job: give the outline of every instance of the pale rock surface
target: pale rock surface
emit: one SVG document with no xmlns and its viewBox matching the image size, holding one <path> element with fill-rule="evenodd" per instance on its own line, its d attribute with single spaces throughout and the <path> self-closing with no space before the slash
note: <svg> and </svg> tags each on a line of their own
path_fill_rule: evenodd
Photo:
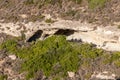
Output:
<svg viewBox="0 0 120 80">
<path fill-rule="evenodd" d="M 72 34 L 68 36 L 67 35 L 67 40 L 75 40 L 73 39 L 82 40 L 84 42 L 95 44 L 98 48 L 100 48 L 110 51 L 120 51 L 120 29 L 117 28 L 117 25 L 111 26 L 110 25 L 106 26 L 92 24 L 85 22 L 78 21 L 62 20 L 58 20 L 55 22 L 50 24 L 43 22 L 45 21 L 41 22 L 37 22 L 39 21 L 34 22 L 30 22 L 26 23 L 22 22 L 13 23 L 9 22 L 11 23 L 2 23 L 1 21 L 0 26 L 0 33 L 4 33 L 14 36 L 18 37 L 21 36 L 21 32 L 25 32 L 24 33 L 26 37 L 26 40 L 30 38 L 37 30 L 42 30 L 43 32 L 42 36 L 45 34 L 54 35 L 54 33 L 60 29 L 69 29 L 74 30 L 76 31 Z M 42 38 L 44 37 L 40 37 Z M 42 40 L 44 39 L 40 39 Z"/>
<path fill-rule="evenodd" d="M 69 72 L 68 70 L 68 75 L 71 79 L 72 78 L 76 75 L 75 74 L 74 72 Z"/>
<path fill-rule="evenodd" d="M 15 60 L 17 57 L 14 55 L 9 55 L 8 57 L 13 60 Z"/>
<path fill-rule="evenodd" d="M 116 75 L 107 71 L 102 71 L 104 72 L 94 72 L 92 76 L 91 75 L 91 80 L 97 79 L 100 80 L 116 80 Z"/>
<path fill-rule="evenodd" d="M 19 14 L 20 17 L 24 19 L 29 17 L 26 15 L 28 14 Z"/>
</svg>

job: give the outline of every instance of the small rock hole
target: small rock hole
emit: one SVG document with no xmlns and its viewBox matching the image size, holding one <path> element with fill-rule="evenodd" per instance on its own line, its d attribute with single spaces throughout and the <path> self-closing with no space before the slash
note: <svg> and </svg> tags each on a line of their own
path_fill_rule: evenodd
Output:
<svg viewBox="0 0 120 80">
<path fill-rule="evenodd" d="M 72 34 L 74 34 L 75 30 L 67 29 L 59 29 L 57 32 L 56 31 L 54 35 L 63 35 L 68 36 Z"/>
<path fill-rule="evenodd" d="M 120 78 L 115 79 L 118 80 L 120 80 Z"/>
<path fill-rule="evenodd" d="M 27 41 L 28 42 L 36 41 L 36 40 L 40 38 L 43 32 L 42 30 L 39 30 L 33 34 Z"/>
</svg>

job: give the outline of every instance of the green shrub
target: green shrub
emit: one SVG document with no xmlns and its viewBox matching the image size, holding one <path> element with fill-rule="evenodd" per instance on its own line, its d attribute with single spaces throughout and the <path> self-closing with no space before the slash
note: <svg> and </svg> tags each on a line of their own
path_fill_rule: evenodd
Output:
<svg viewBox="0 0 120 80">
<path fill-rule="evenodd" d="M 114 63 L 116 66 L 120 67 L 120 52 L 115 52 L 111 54 L 106 54 L 102 57 L 105 57 L 104 63 L 106 64 L 110 64 Z"/>
<path fill-rule="evenodd" d="M 84 45 L 83 43 L 80 47 L 79 45 L 79 49 L 78 49 L 80 53 L 82 56 L 82 57 L 87 58 L 95 59 L 97 57 L 101 56 L 103 52 L 103 50 L 99 49 L 93 48 L 92 43 L 91 45 L 86 43 Z"/>
<path fill-rule="evenodd" d="M 1 45 L 0 44 L 0 49 L 5 49 L 11 53 L 11 52 L 15 52 L 16 50 L 17 43 L 16 40 L 12 39 L 13 40 L 8 40 L 4 43 Z"/>
<path fill-rule="evenodd" d="M 61 36 L 55 36 L 51 37 L 43 41 L 39 41 L 37 42 L 33 45 L 30 46 L 32 47 L 27 48 L 23 47 L 25 48 L 17 49 L 16 41 L 14 40 L 8 40 L 5 44 L 4 42 L 1 46 L 1 48 L 5 49 L 9 52 L 15 53 L 18 57 L 22 58 L 26 61 L 22 64 L 22 71 L 28 71 L 27 79 L 32 78 L 30 77 L 34 77 L 36 71 L 37 72 L 38 70 L 42 70 L 46 76 L 48 76 L 52 73 L 58 73 L 63 71 L 64 72 L 63 75 L 66 75 L 67 71 L 75 71 L 77 70 L 79 65 L 78 64 L 79 59 L 76 52 L 74 51 L 72 47 L 69 43 L 70 42 L 67 42 L 65 37 Z M 56 69 L 59 71 L 54 70 L 54 64 L 55 66 L 58 62 L 61 66 L 60 69 Z M 34 64 L 36 65 L 33 65 Z"/>
<path fill-rule="evenodd" d="M 116 66 L 120 67 L 120 52 L 115 52 L 117 53 L 114 53 L 111 57 L 110 61 L 114 63 Z"/>
<path fill-rule="evenodd" d="M 2 44 L 0 49 L 5 49 L 9 52 L 16 54 L 19 58 L 23 59 L 22 67 L 21 72 L 25 71 L 29 72 L 28 73 L 26 77 L 26 80 L 30 80 L 28 79 L 35 77 L 38 71 L 42 71 L 44 74 L 45 75 L 49 77 L 50 76 L 53 74 L 57 75 L 52 78 L 57 79 L 61 78 L 59 77 L 64 77 L 66 76 L 68 71 L 71 71 L 76 72 L 80 66 L 89 67 L 90 63 L 95 60 L 95 59 L 104 55 L 104 51 L 103 50 L 94 48 L 92 44 L 91 45 L 89 44 L 83 43 L 85 44 L 79 44 L 71 42 L 66 41 L 66 40 L 65 36 L 53 36 L 48 38 L 43 41 L 38 41 L 33 44 L 32 43 L 30 47 L 25 47 L 19 48 L 18 49 L 16 40 L 9 40 L 6 42 Z M 120 65 L 118 61 L 118 60 L 120 57 L 120 56 L 119 52 L 112 55 L 109 60 L 113 62 L 119 66 Z"/>
</svg>

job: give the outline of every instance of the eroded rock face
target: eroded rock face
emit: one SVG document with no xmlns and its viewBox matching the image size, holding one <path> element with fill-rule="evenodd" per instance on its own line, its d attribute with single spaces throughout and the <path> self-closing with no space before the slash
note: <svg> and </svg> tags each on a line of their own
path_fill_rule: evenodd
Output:
<svg viewBox="0 0 120 80">
<path fill-rule="evenodd" d="M 33 40 L 34 42 L 36 39 L 40 39 L 42 40 L 49 36 L 54 35 L 66 35 L 68 41 L 69 40 L 81 41 L 94 44 L 99 48 L 101 48 L 110 51 L 120 51 L 120 30 L 116 28 L 118 27 L 116 26 L 102 26 L 94 25 L 89 23 L 77 21 L 61 20 L 59 20 L 55 22 L 50 24 L 43 22 L 33 22 L 25 23 L 21 22 L 13 23 L 0 23 L 0 33 L 5 33 L 13 36 L 17 36 L 18 37 L 22 35 L 21 32 L 24 32 L 27 41 L 30 42 Z"/>
</svg>

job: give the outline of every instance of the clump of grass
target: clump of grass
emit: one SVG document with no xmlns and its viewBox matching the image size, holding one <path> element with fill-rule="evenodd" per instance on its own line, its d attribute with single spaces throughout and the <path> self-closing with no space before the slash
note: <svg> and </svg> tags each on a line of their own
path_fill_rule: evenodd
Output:
<svg viewBox="0 0 120 80">
<path fill-rule="evenodd" d="M 71 0 L 78 4 L 80 4 L 82 1 L 83 0 Z"/>
<path fill-rule="evenodd" d="M 108 54 L 103 57 L 106 57 L 104 61 L 105 64 L 111 64 L 111 63 L 115 64 L 116 67 L 120 67 L 120 52 L 115 52 L 113 53 L 108 55 Z"/>
<path fill-rule="evenodd" d="M 53 21 L 50 17 L 49 19 L 46 19 L 45 22 L 48 23 L 54 23 L 54 19 Z"/>
<path fill-rule="evenodd" d="M 0 49 L 5 49 L 9 51 L 11 54 L 11 52 L 15 52 L 16 50 L 17 43 L 16 40 L 12 39 L 13 40 L 8 40 L 4 43 L 0 45 Z"/>
<path fill-rule="evenodd" d="M 50 4 L 55 5 L 53 4 L 59 3 L 57 4 L 61 5 L 61 0 L 28 0 L 23 3 L 26 5 L 31 5 L 32 4 L 40 6 L 38 7 L 41 8 L 43 6 Z"/>
<path fill-rule="evenodd" d="M 70 10 L 66 12 L 61 14 L 62 17 L 71 16 L 72 19 L 76 14 L 78 12 L 75 10 Z"/>
<path fill-rule="evenodd" d="M 74 15 L 78 12 L 74 10 L 71 10 L 65 13 L 67 14 L 65 15 L 70 16 L 76 16 Z"/>
<path fill-rule="evenodd" d="M 120 67 L 120 52 L 115 52 L 117 53 L 114 53 L 111 57 L 110 61 L 114 63 L 117 67 Z"/>
<path fill-rule="evenodd" d="M 88 0 L 89 6 L 89 8 L 94 9 L 99 7 L 103 7 L 106 2 L 106 0 Z"/>
<path fill-rule="evenodd" d="M 34 0 L 28 0 L 23 3 L 26 5 L 34 4 Z"/>
<path fill-rule="evenodd" d="M 29 17 L 31 18 L 29 20 L 33 22 L 37 21 L 38 20 L 42 20 L 46 17 L 42 15 L 39 15 L 35 16 L 37 15 L 33 15 Z"/>
<path fill-rule="evenodd" d="M 0 80 L 7 80 L 7 76 L 5 75 L 0 75 Z"/>
<path fill-rule="evenodd" d="M 118 29 L 120 29 L 120 25 L 118 25 Z"/>
</svg>

